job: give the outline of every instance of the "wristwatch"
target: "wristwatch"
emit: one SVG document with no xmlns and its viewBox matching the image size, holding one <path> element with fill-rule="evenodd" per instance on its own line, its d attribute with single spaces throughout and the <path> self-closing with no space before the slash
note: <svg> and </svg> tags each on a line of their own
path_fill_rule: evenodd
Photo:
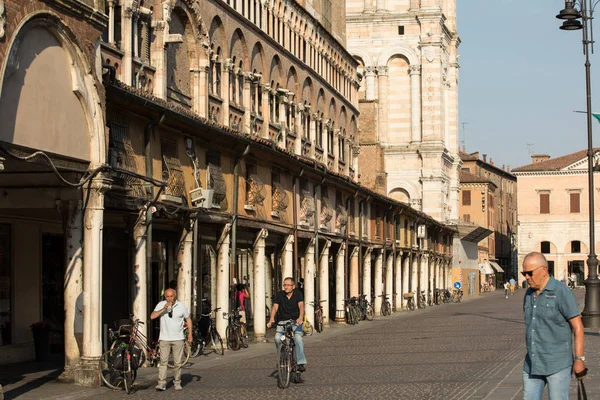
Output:
<svg viewBox="0 0 600 400">
<path fill-rule="evenodd" d="M 575 358 L 574 356 L 575 360 L 579 360 L 583 362 L 585 362 L 585 356 L 575 356 Z"/>
</svg>

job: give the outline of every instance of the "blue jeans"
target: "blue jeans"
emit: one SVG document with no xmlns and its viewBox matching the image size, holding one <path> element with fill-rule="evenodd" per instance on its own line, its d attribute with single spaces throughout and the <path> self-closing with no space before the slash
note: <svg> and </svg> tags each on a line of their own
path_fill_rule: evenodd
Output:
<svg viewBox="0 0 600 400">
<path fill-rule="evenodd" d="M 548 384 L 548 390 L 549 400 L 569 400 L 569 390 L 571 378 L 572 367 L 568 367 L 551 375 L 532 375 L 523 371 L 523 400 L 541 400 L 545 385 Z"/>
<path fill-rule="evenodd" d="M 296 363 L 299 365 L 304 365 L 307 363 L 306 358 L 304 352 L 304 346 L 303 339 L 304 333 L 302 324 L 295 324 L 294 327 L 294 337 L 296 356 Z M 285 332 L 285 327 L 283 326 L 277 325 L 275 339 L 276 347 L 279 354 L 281 343 L 281 338 Z"/>
</svg>

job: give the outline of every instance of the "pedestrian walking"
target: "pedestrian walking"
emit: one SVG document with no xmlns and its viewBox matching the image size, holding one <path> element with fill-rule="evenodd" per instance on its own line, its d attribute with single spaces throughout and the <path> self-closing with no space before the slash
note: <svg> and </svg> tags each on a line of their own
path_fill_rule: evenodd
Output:
<svg viewBox="0 0 600 400">
<path fill-rule="evenodd" d="M 522 275 L 526 278 L 529 287 L 524 295 L 524 315 L 526 327 L 526 340 L 527 354 L 525 358 L 523 370 L 523 384 L 524 400 L 541 400 L 545 385 L 548 385 L 548 394 L 550 399 L 568 399 L 570 382 L 572 372 L 579 379 L 583 379 L 586 373 L 584 351 L 584 329 L 578 307 L 573 294 L 563 283 L 548 274 L 548 263 L 544 255 L 538 252 L 531 252 L 524 258 Z"/>
<path fill-rule="evenodd" d="M 152 320 L 160 318 L 160 331 L 159 342 L 161 358 L 158 373 L 158 383 L 156 387 L 157 392 L 166 390 L 167 366 L 171 353 L 173 354 L 174 368 L 174 386 L 175 390 L 181 390 L 181 364 L 185 345 L 184 322 L 189 326 L 187 337 L 188 342 L 192 342 L 192 324 L 189 312 L 184 304 L 176 300 L 176 291 L 170 288 L 165 291 L 165 300 L 158 303 L 150 316 Z"/>
<path fill-rule="evenodd" d="M 515 287 L 516 282 L 514 278 L 511 278 L 509 282 L 510 283 L 510 287 L 511 295 L 514 295 Z"/>
<path fill-rule="evenodd" d="M 504 286 L 505 297 L 508 299 L 508 297 L 510 289 L 510 285 L 508 281 L 505 281 Z"/>
</svg>

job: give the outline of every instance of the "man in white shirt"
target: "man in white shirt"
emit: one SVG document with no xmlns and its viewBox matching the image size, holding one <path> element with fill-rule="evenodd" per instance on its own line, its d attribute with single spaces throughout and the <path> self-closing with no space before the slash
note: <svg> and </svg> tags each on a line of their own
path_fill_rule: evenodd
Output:
<svg viewBox="0 0 600 400">
<path fill-rule="evenodd" d="M 162 391 L 166 390 L 167 366 L 171 351 L 173 354 L 173 359 L 175 364 L 174 379 L 174 384 L 175 390 L 181 390 L 181 363 L 183 356 L 185 342 L 184 329 L 184 320 L 188 327 L 187 341 L 192 343 L 192 322 L 188 311 L 185 305 L 176 300 L 176 291 L 168 288 L 165 292 L 165 300 L 158 303 L 154 310 L 149 317 L 153 320 L 160 317 L 160 334 L 159 338 L 160 352 L 160 363 L 158 377 L 158 384 L 155 390 Z"/>
</svg>

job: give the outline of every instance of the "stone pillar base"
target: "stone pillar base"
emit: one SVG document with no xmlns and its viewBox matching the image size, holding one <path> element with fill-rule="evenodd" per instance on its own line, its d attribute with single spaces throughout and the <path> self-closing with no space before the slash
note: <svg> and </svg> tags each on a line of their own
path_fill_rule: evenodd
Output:
<svg viewBox="0 0 600 400">
<path fill-rule="evenodd" d="M 345 319 L 346 318 L 336 318 L 334 322 L 337 324 L 345 324 L 347 323 Z"/>
<path fill-rule="evenodd" d="M 95 358 L 85 359 L 83 357 L 79 366 L 74 372 L 74 376 L 75 384 L 82 386 L 96 387 L 100 386 L 99 358 Z"/>
<path fill-rule="evenodd" d="M 75 377 L 75 374 L 77 370 L 78 364 L 70 366 L 65 366 L 64 370 L 58 378 L 58 380 L 65 382 L 70 382 L 74 381 Z"/>
<path fill-rule="evenodd" d="M 267 342 L 266 335 L 257 335 L 254 340 L 255 342 L 260 343 L 265 343 Z"/>
</svg>

